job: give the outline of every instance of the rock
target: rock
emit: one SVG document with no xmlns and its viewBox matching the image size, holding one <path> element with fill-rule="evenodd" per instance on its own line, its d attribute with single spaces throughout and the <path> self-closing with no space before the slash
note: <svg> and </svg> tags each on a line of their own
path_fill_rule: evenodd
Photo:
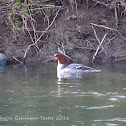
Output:
<svg viewBox="0 0 126 126">
<path fill-rule="evenodd" d="M 0 53 L 0 65 L 2 66 L 6 65 L 7 58 L 4 54 Z"/>
</svg>

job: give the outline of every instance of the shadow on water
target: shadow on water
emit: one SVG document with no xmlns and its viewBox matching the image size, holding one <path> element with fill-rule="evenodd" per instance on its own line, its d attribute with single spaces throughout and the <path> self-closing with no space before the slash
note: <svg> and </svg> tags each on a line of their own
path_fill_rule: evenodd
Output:
<svg viewBox="0 0 126 126">
<path fill-rule="evenodd" d="M 0 66 L 0 73 L 7 71 L 6 70 L 6 66 Z"/>
<path fill-rule="evenodd" d="M 26 66 L 19 65 L 11 66 L 6 67 L 5 73 L 0 73 L 0 124 L 3 126 L 42 126 L 40 125 L 49 126 L 95 126 L 121 126 L 125 125 L 126 119 L 126 113 L 124 113 L 126 101 L 126 91 L 125 64 L 118 64 L 110 66 L 110 65 L 103 66 L 99 66 L 102 72 L 98 73 L 94 73 L 84 74 L 83 78 L 69 79 L 58 80 L 56 74 L 56 64 L 31 64 Z"/>
</svg>

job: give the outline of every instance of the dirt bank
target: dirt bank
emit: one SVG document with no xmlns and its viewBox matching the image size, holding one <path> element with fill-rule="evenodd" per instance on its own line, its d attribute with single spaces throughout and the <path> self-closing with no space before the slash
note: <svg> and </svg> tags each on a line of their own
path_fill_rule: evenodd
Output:
<svg viewBox="0 0 126 126">
<path fill-rule="evenodd" d="M 58 2 L 51 0 L 40 1 L 38 0 L 31 5 L 23 3 L 20 3 L 19 8 L 11 8 L 14 2 L 0 2 L 0 52 L 4 53 L 8 58 L 9 61 L 16 61 L 15 59 L 22 61 L 28 62 L 32 61 L 39 60 L 39 59 L 44 60 L 50 55 L 56 54 L 59 48 L 72 58 L 74 61 L 84 63 L 94 62 L 95 63 L 101 63 L 122 61 L 126 60 L 126 31 L 125 33 L 126 25 L 125 8 L 121 4 L 117 2 L 114 6 L 110 6 L 110 4 L 106 3 L 100 3 L 94 0 L 87 1 L 81 0 L 71 2 L 63 0 Z M 24 9 L 22 13 L 20 12 L 22 7 Z"/>
</svg>

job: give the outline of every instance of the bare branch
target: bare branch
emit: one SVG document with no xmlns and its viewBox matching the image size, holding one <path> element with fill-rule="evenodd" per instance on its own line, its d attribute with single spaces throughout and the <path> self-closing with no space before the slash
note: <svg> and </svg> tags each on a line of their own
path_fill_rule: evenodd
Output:
<svg viewBox="0 0 126 126">
<path fill-rule="evenodd" d="M 19 60 L 14 56 L 12 56 L 14 60 L 18 61 L 21 65 L 22 63 L 24 63 Z"/>
<path fill-rule="evenodd" d="M 102 49 L 103 51 L 104 49 L 104 51 L 107 56 L 107 53 L 102 45 L 102 44 L 99 43 L 101 43 L 99 39 L 93 26 L 92 25 L 93 32 L 94 30 L 94 34 L 96 38 L 96 39 L 98 42 Z"/>
<path fill-rule="evenodd" d="M 61 8 L 62 7 L 60 7 L 57 12 L 51 23 L 49 25 L 45 30 L 44 32 L 43 30 L 43 32 L 40 36 L 35 42 L 35 43 L 29 45 L 26 50 L 24 55 L 24 59 L 23 57 L 24 61 L 25 61 L 26 56 L 29 49 L 33 46 L 37 45 L 38 42 L 44 34 L 52 25 L 57 17 L 59 12 Z"/>
<path fill-rule="evenodd" d="M 90 23 L 91 25 L 103 28 L 110 30 L 113 30 L 118 32 L 118 30 L 111 28 L 103 25 L 93 24 L 95 23 Z"/>
<path fill-rule="evenodd" d="M 106 36 L 107 36 L 108 33 L 106 33 L 102 39 L 102 40 L 99 44 L 99 46 L 98 46 L 96 51 L 92 59 L 92 64 L 94 60 L 95 59 L 101 46 L 104 41 Z"/>
<path fill-rule="evenodd" d="M 125 41 L 126 39 L 117 29 L 115 29 L 102 25 L 94 24 L 95 23 L 90 23 L 91 25 L 103 28 L 114 31 L 116 31 Z"/>
<path fill-rule="evenodd" d="M 110 39 L 109 40 L 105 45 L 104 48 L 107 46 L 108 46 L 108 43 L 109 45 L 111 41 L 117 37 L 117 35 L 116 35 Z M 98 53 L 101 54 L 103 50 L 102 50 Z"/>
<path fill-rule="evenodd" d="M 118 21 L 117 10 L 115 6 L 114 10 L 115 12 L 115 18 L 116 26 L 118 29 Z"/>
</svg>

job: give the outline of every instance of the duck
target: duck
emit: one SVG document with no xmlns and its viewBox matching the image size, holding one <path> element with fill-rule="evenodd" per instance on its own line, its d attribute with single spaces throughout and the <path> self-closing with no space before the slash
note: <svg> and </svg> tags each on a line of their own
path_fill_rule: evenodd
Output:
<svg viewBox="0 0 126 126">
<path fill-rule="evenodd" d="M 82 76 L 84 73 L 95 72 L 101 72 L 101 70 L 98 70 L 91 67 L 86 66 L 82 64 L 71 63 L 72 59 L 71 61 L 71 58 L 64 54 L 58 53 L 58 54 L 53 55 L 55 56 L 49 56 L 48 58 L 56 59 L 58 60 L 57 71 L 57 77 L 60 78 L 82 78 Z"/>
</svg>

